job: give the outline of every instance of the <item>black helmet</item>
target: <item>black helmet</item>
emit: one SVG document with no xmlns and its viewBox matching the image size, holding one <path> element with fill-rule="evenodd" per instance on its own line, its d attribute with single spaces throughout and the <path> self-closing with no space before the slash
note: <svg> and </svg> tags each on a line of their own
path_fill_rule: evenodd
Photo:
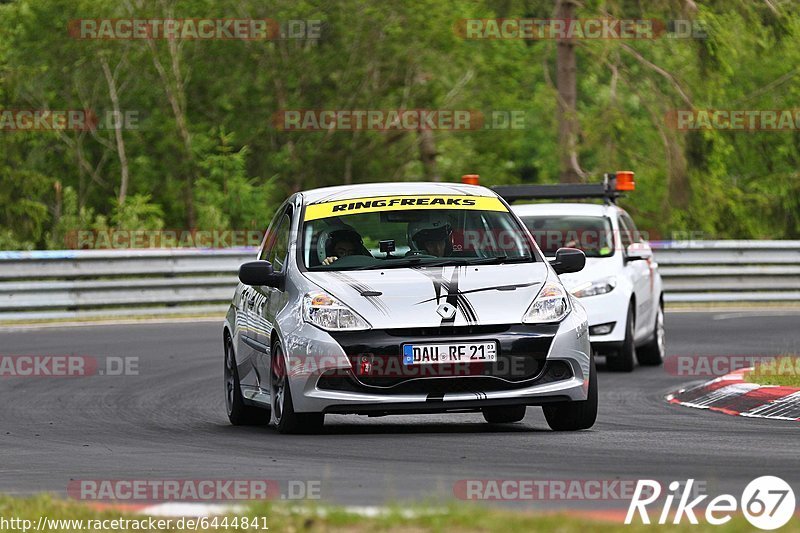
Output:
<svg viewBox="0 0 800 533">
<path fill-rule="evenodd" d="M 448 217 L 443 215 L 434 215 L 425 220 L 412 222 L 408 227 L 408 244 L 412 250 L 420 250 L 424 249 L 424 243 L 432 241 L 446 241 L 447 253 L 452 252 L 452 244 L 451 239 L 452 229 Z"/>
</svg>

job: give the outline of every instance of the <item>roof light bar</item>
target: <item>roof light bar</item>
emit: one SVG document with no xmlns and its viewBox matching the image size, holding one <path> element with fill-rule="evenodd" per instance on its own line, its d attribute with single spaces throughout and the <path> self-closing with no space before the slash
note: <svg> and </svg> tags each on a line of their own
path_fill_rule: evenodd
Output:
<svg viewBox="0 0 800 533">
<path fill-rule="evenodd" d="M 525 199 L 567 199 L 590 198 L 602 198 L 608 203 L 616 203 L 617 198 L 627 191 L 633 191 L 635 187 L 634 172 L 630 171 L 619 171 L 615 173 L 605 173 L 602 183 L 578 184 L 517 185 L 504 185 L 492 187 L 494 191 L 509 202 Z"/>
<path fill-rule="evenodd" d="M 631 191 L 635 190 L 634 171 L 616 171 L 616 184 L 615 189 L 618 191 Z"/>
</svg>

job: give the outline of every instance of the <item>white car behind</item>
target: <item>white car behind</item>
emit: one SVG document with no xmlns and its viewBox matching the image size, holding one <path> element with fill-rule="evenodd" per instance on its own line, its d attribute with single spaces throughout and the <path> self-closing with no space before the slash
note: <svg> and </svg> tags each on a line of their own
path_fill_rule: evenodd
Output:
<svg viewBox="0 0 800 533">
<path fill-rule="evenodd" d="M 573 246 L 583 250 L 587 256 L 586 267 L 580 272 L 560 276 L 565 287 L 580 300 L 588 313 L 591 345 L 594 353 L 607 356 L 607 368 L 619 371 L 632 371 L 636 360 L 642 365 L 661 365 L 665 354 L 665 337 L 662 280 L 650 246 L 642 237 L 628 213 L 613 203 L 603 205 L 586 203 L 542 203 L 512 206 L 513 211 L 520 217 L 531 232 L 545 255 L 554 256 L 557 248 Z"/>
</svg>

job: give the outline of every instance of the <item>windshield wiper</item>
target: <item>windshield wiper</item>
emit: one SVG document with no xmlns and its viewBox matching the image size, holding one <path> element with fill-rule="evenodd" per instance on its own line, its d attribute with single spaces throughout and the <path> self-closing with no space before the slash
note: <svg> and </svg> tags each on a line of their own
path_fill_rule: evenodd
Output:
<svg viewBox="0 0 800 533">
<path fill-rule="evenodd" d="M 400 267 L 419 264 L 424 260 L 420 257 L 408 257 L 406 258 L 395 258 L 388 260 L 381 260 L 380 264 L 375 264 L 358 267 L 352 270 L 363 270 L 376 269 Z"/>
<path fill-rule="evenodd" d="M 464 257 L 455 257 L 443 258 L 438 261 L 426 262 L 422 265 L 426 267 L 451 266 L 466 266 L 490 264 L 528 262 L 532 259 L 530 256 L 525 256 L 510 258 L 504 254 L 499 256 L 473 259 Z"/>
<path fill-rule="evenodd" d="M 358 267 L 352 270 L 363 270 L 389 268 L 395 268 L 408 266 L 419 265 L 426 267 L 455 266 L 459 266 L 524 262 L 531 262 L 532 256 L 523 256 L 510 258 L 506 255 L 501 255 L 492 257 L 473 259 L 462 257 L 455 257 L 441 258 L 438 260 L 431 259 L 427 257 L 409 257 L 384 260 L 380 264 Z"/>
<path fill-rule="evenodd" d="M 501 255 L 499 256 L 491 257 L 474 260 L 467 263 L 470 265 L 491 264 L 506 263 L 529 262 L 532 260 L 532 256 L 522 256 L 510 258 L 506 255 Z"/>
<path fill-rule="evenodd" d="M 459 266 L 470 264 L 467 258 L 463 258 L 451 257 L 449 258 L 443 258 L 437 261 L 427 262 L 423 265 L 427 267 L 429 266 L 433 267 L 454 265 Z"/>
<path fill-rule="evenodd" d="M 469 262 L 470 265 L 491 264 L 504 262 L 508 259 L 508 255 L 501 255 L 497 256 L 476 259 Z"/>
</svg>

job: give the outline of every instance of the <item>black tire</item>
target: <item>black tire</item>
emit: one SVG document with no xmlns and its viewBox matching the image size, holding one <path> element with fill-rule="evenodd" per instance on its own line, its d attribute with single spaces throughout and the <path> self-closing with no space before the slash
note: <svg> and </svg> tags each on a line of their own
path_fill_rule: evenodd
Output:
<svg viewBox="0 0 800 533">
<path fill-rule="evenodd" d="M 231 336 L 225 335 L 224 342 L 225 361 L 224 368 L 226 409 L 230 423 L 235 426 L 248 425 L 259 425 L 268 423 L 269 419 L 268 412 L 265 410 L 245 404 L 241 388 Z"/>
<path fill-rule="evenodd" d="M 596 421 L 598 409 L 598 391 L 597 376 L 594 359 L 590 361 L 589 384 L 587 399 L 583 401 L 560 402 L 543 406 L 544 415 L 550 428 L 555 431 L 572 431 L 588 429 L 592 427 Z"/>
<path fill-rule="evenodd" d="M 324 424 L 324 413 L 298 413 L 294 412 L 292 397 L 281 346 L 277 341 L 272 349 L 271 363 L 271 388 L 272 408 L 276 430 L 283 434 L 304 434 L 320 432 Z"/>
<path fill-rule="evenodd" d="M 657 311 L 652 338 L 647 343 L 636 350 L 637 359 L 640 365 L 647 366 L 657 366 L 662 365 L 666 354 L 663 304 L 660 304 Z"/>
<path fill-rule="evenodd" d="M 505 406 L 484 408 L 482 411 L 483 416 L 486 422 L 493 424 L 512 423 L 521 421 L 525 417 L 526 411 L 526 405 L 515 405 L 513 406 Z"/>
<path fill-rule="evenodd" d="M 619 372 L 632 372 L 635 366 L 636 350 L 634 340 L 634 329 L 635 325 L 634 320 L 633 301 L 629 304 L 625 327 L 625 337 L 619 350 L 614 354 L 607 355 L 607 361 L 606 365 L 609 370 Z"/>
</svg>

